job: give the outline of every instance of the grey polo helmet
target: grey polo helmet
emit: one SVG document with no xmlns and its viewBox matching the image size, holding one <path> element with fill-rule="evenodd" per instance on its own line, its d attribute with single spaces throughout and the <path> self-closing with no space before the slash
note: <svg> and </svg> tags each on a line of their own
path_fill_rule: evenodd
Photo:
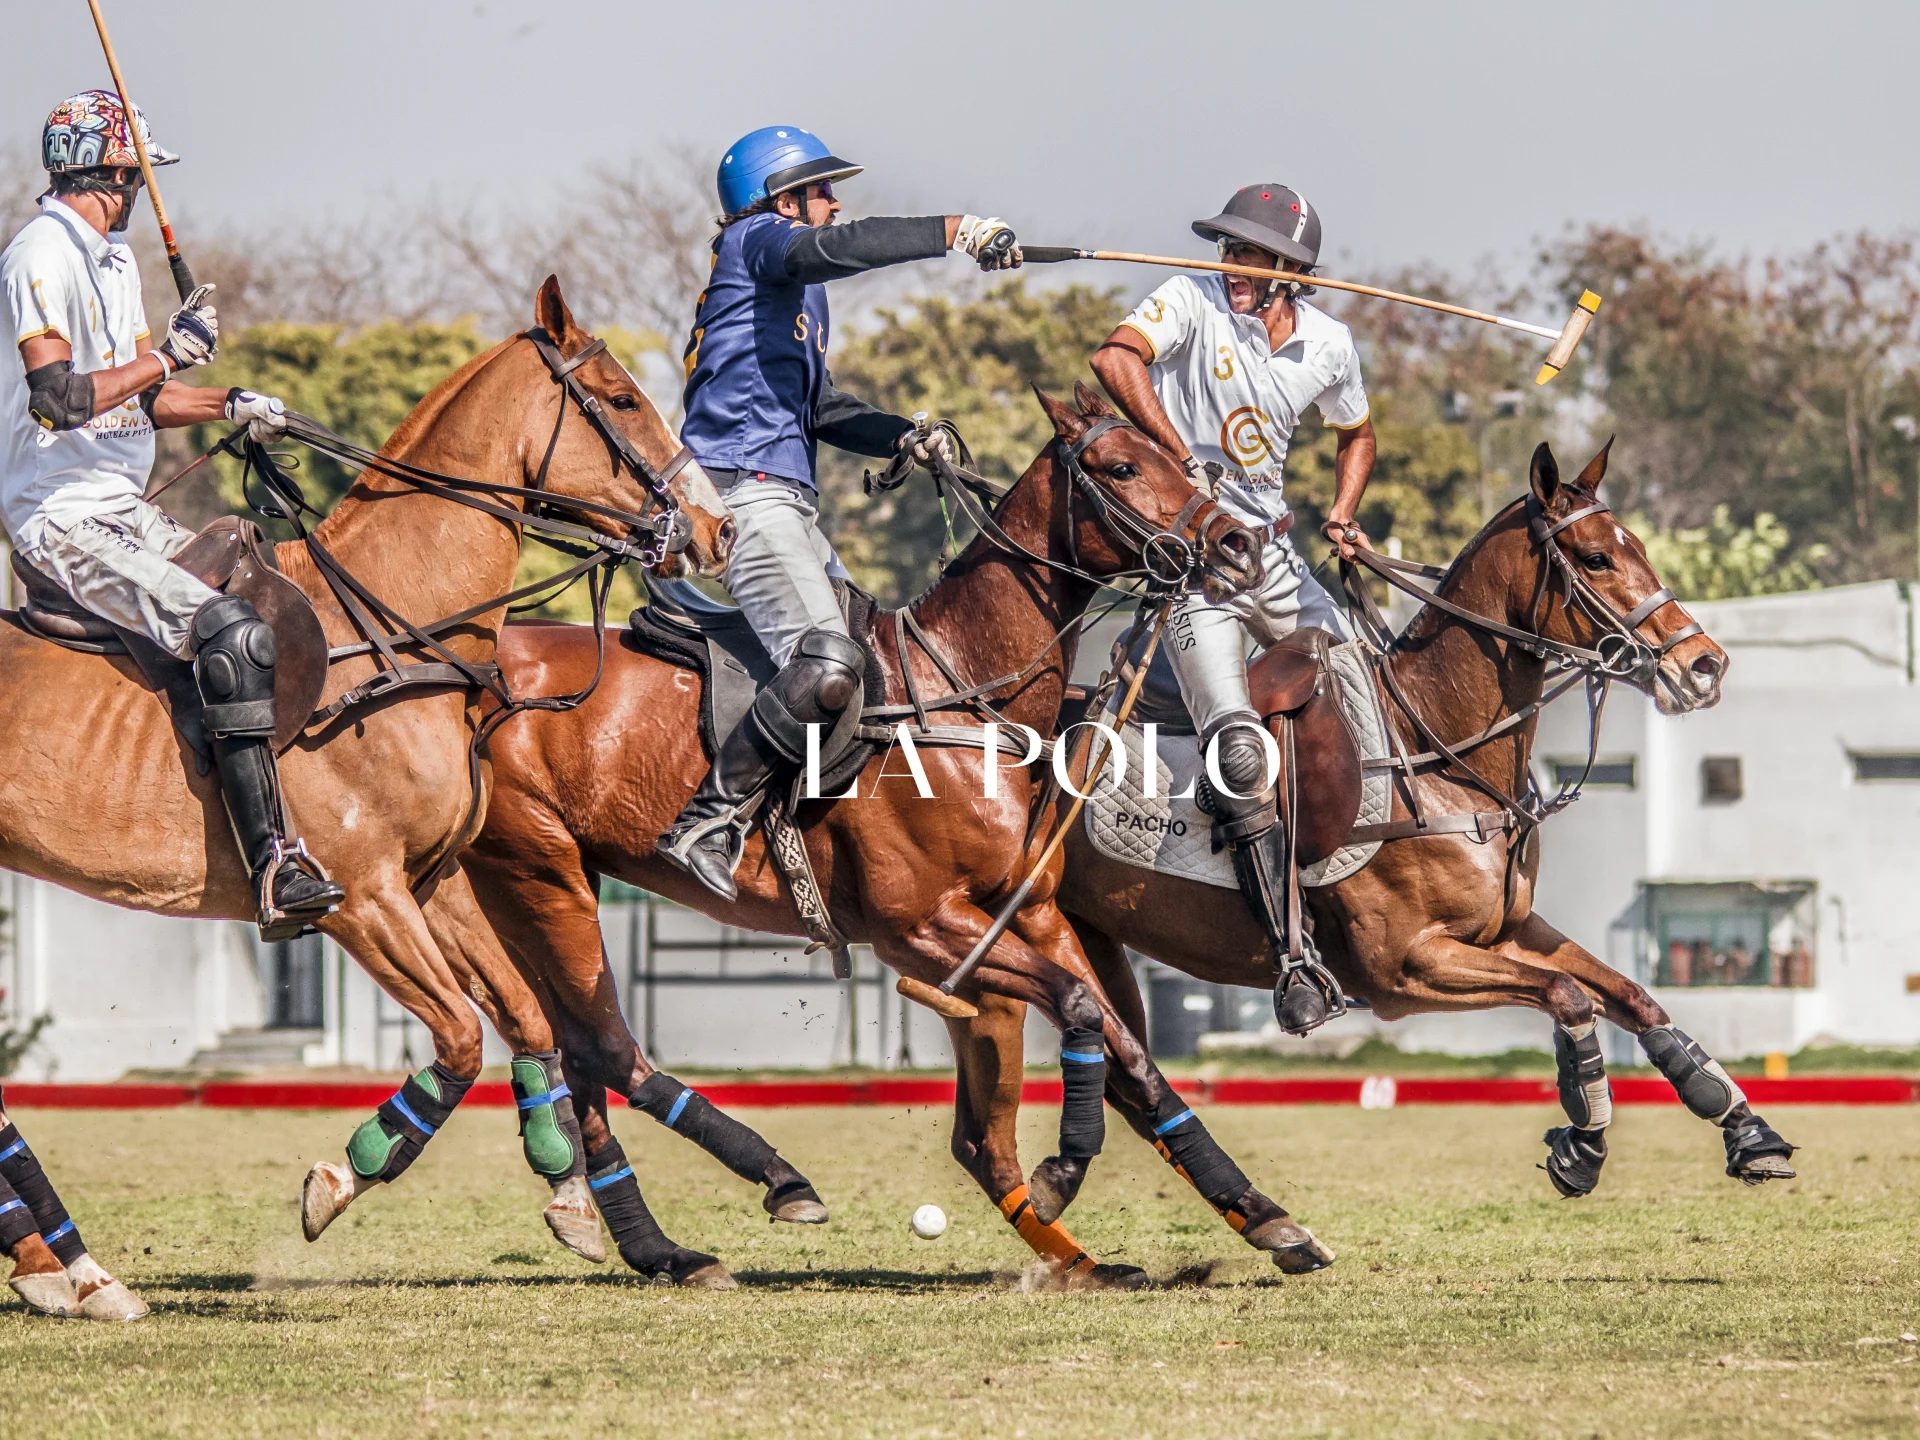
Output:
<svg viewBox="0 0 1920 1440">
<path fill-rule="evenodd" d="M 1207 240 L 1241 240 L 1310 268 L 1317 264 L 1322 237 L 1321 220 L 1316 210 L 1294 190 L 1281 184 L 1269 183 L 1246 186 L 1235 193 L 1218 216 L 1193 222 L 1192 231 Z"/>
</svg>

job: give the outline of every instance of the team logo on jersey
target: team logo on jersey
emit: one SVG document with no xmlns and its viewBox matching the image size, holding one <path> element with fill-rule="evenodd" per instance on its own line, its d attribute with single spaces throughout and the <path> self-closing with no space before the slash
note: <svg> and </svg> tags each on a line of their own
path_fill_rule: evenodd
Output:
<svg viewBox="0 0 1920 1440">
<path fill-rule="evenodd" d="M 1239 465 L 1250 467 L 1278 458 L 1279 450 L 1267 432 L 1273 421 L 1258 407 L 1242 406 L 1230 412 L 1223 423 L 1220 434 L 1220 448 Z"/>
</svg>

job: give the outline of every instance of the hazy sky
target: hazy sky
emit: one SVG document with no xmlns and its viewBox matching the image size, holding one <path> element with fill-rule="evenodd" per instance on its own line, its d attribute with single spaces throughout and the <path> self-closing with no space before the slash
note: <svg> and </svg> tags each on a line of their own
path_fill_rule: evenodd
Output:
<svg viewBox="0 0 1920 1440">
<path fill-rule="evenodd" d="M 186 239 L 195 218 L 261 221 L 335 213 L 348 220 L 396 195 L 532 205 L 587 166 L 686 141 L 711 154 L 761 123 L 802 123 L 870 172 L 846 187 L 860 207 L 1000 213 L 1030 242 L 1198 252 L 1187 225 L 1245 182 L 1283 180 L 1313 199 L 1325 217 L 1330 272 L 1432 261 L 1463 268 L 1488 255 L 1512 265 L 1571 221 L 1644 222 L 1668 236 L 1713 239 L 1732 252 L 1778 250 L 1858 227 L 1892 230 L 1920 224 L 1914 145 L 1920 134 L 1920 6 L 1912 3 L 1474 3 L 1052 3 L 919 4 L 741 0 L 665 6 L 598 0 L 321 0 L 105 2 L 131 89 L 167 145 L 188 157 L 163 182 Z M 108 81 L 82 0 L 11 0 L 0 134 L 35 144 L 46 111 L 67 92 Z"/>
</svg>

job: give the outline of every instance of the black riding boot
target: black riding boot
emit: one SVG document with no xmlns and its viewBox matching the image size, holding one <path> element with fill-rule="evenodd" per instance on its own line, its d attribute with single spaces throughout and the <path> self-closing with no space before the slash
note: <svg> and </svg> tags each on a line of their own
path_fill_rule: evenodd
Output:
<svg viewBox="0 0 1920 1440">
<path fill-rule="evenodd" d="M 738 893 L 732 876 L 741 856 L 754 807 L 776 776 L 805 764 L 808 726 L 821 726 L 821 744 L 857 694 L 866 655 L 856 642 L 837 632 L 816 628 L 803 635 L 791 659 L 757 697 L 747 714 L 721 744 L 706 778 L 655 847 L 658 855 L 688 872 L 719 897 L 731 902 Z"/>
<path fill-rule="evenodd" d="M 1304 959 L 1292 962 L 1286 921 L 1285 880 L 1275 849 L 1279 822 L 1273 788 L 1257 789 L 1267 781 L 1267 752 L 1254 732 L 1264 728 L 1250 711 L 1216 723 L 1202 748 L 1218 739 L 1217 767 L 1228 786 L 1242 794 L 1225 794 L 1204 778 L 1198 798 L 1203 809 L 1215 818 L 1211 834 L 1215 849 L 1228 847 L 1241 894 L 1267 937 L 1271 959 L 1279 973 L 1274 995 L 1275 1015 L 1284 1032 L 1305 1035 L 1346 1008 L 1334 977 L 1321 966 L 1309 935 L 1299 936 Z"/>
<path fill-rule="evenodd" d="M 246 599 L 223 594 L 203 605 L 194 617 L 195 672 L 203 703 L 203 724 L 212 737 L 223 800 L 253 884 L 258 920 L 263 940 L 289 939 L 343 903 L 344 893 L 305 852 L 303 844 L 286 840 L 276 762 L 270 742 L 274 727 L 274 667 L 277 657 L 273 635 Z"/>
</svg>

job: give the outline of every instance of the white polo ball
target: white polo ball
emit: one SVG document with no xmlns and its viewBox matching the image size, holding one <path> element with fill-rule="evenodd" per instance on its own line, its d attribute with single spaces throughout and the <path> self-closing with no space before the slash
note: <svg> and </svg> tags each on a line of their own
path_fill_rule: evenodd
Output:
<svg viewBox="0 0 1920 1440">
<path fill-rule="evenodd" d="M 941 1236 L 947 1228 L 947 1218 L 943 1210 L 936 1205 L 928 1204 L 920 1207 L 913 1213 L 910 1223 L 912 1231 L 918 1238 L 931 1241 Z"/>
</svg>

